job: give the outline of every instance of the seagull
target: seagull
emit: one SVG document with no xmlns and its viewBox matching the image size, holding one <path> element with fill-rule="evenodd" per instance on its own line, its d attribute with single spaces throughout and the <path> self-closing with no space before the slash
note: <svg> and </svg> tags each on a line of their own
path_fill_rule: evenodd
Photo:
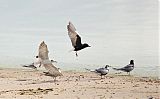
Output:
<svg viewBox="0 0 160 99">
<path fill-rule="evenodd" d="M 54 81 L 56 81 L 56 77 L 58 76 L 62 76 L 62 74 L 60 70 L 52 64 L 51 60 L 49 60 L 48 54 L 49 52 L 47 46 L 44 41 L 42 42 L 41 43 L 39 47 L 39 53 L 38 57 L 41 59 L 41 63 L 45 68 L 48 72 L 47 71 L 47 75 L 48 75 L 54 78 Z"/>
<path fill-rule="evenodd" d="M 104 76 L 109 73 L 109 67 L 111 66 L 107 65 L 103 68 L 99 68 L 94 70 L 86 69 L 86 70 L 100 74 L 102 80 L 102 78 L 103 74 Z"/>
<path fill-rule="evenodd" d="M 130 60 L 130 64 L 127 65 L 127 66 L 120 68 L 112 68 L 115 70 L 119 70 L 129 73 L 130 76 L 130 70 L 131 72 L 134 68 L 134 60 Z"/>
<path fill-rule="evenodd" d="M 78 56 L 77 51 L 78 51 L 87 47 L 92 47 L 90 46 L 86 43 L 82 44 L 81 41 L 81 37 L 76 33 L 76 29 L 72 23 L 70 21 L 68 25 L 67 24 L 68 34 L 71 40 L 72 45 L 74 48 L 73 52 L 74 50 L 76 52 L 76 56 Z"/>
</svg>

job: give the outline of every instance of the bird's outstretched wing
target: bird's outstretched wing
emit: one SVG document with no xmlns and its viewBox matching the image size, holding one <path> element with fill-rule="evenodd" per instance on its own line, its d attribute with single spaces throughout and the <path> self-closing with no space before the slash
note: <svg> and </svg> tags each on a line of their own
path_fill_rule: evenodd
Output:
<svg viewBox="0 0 160 99">
<path fill-rule="evenodd" d="M 78 39 L 81 37 L 76 33 L 76 29 L 72 23 L 70 21 L 68 25 L 67 24 L 68 34 L 71 40 L 73 48 L 74 47 L 76 46 L 77 37 L 80 37 Z"/>
<path fill-rule="evenodd" d="M 49 52 L 47 46 L 44 41 L 40 44 L 39 49 L 39 56 L 38 54 L 39 58 L 41 58 L 43 60 L 49 59 L 48 54 Z"/>
<path fill-rule="evenodd" d="M 49 52 L 47 46 L 44 42 L 44 41 L 40 44 L 39 49 L 39 58 L 41 58 L 41 63 L 49 73 L 51 75 L 57 77 L 55 76 L 60 76 L 63 75 L 59 72 L 58 68 L 55 67 L 49 59 L 48 54 Z"/>
</svg>

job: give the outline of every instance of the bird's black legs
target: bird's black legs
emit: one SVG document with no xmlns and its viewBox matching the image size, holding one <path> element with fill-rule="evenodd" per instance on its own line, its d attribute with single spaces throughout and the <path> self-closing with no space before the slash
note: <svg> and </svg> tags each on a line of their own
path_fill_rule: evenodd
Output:
<svg viewBox="0 0 160 99">
<path fill-rule="evenodd" d="M 101 74 L 101 79 L 103 79 L 102 76 Z"/>
<path fill-rule="evenodd" d="M 41 61 L 39 64 L 39 67 L 41 67 L 42 63 L 41 65 Z"/>
<path fill-rule="evenodd" d="M 76 57 L 78 57 L 77 50 L 76 52 Z"/>
</svg>

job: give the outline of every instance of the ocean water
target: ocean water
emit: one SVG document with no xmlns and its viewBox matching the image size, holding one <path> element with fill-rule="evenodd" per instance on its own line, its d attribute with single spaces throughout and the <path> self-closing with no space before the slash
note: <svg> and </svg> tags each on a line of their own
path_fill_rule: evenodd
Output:
<svg viewBox="0 0 160 99">
<path fill-rule="evenodd" d="M 84 70 L 84 68 L 89 68 L 93 69 L 99 67 L 105 66 L 107 64 L 117 67 L 121 67 L 127 65 L 131 59 L 135 60 L 135 69 L 132 73 L 136 75 L 151 76 L 158 76 L 160 68 L 159 59 L 159 43 L 158 20 L 158 0 L 108 0 L 110 1 L 102 0 L 87 0 L 75 1 L 71 0 L 67 1 L 45 0 L 34 1 L 30 0 L 24 1 L 14 0 L 14 2 L 7 0 L 0 0 L 0 9 L 1 13 L 0 20 L 0 67 L 7 68 L 21 68 L 21 64 L 27 64 L 33 62 L 34 58 L 38 53 L 38 47 L 41 42 L 45 41 L 48 46 L 49 50 L 49 57 L 59 62 L 55 65 L 59 67 L 63 70 Z M 76 57 L 74 52 L 69 52 L 72 48 L 70 40 L 68 36 L 66 27 L 68 23 L 69 20 L 74 24 L 77 29 L 78 33 L 81 37 L 83 42 L 87 42 L 91 47 L 82 50 L 78 52 L 79 57 Z"/>
</svg>

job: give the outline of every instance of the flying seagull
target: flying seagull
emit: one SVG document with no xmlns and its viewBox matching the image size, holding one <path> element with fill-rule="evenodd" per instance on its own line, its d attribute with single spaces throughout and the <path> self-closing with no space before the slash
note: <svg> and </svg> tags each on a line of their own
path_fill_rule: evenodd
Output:
<svg viewBox="0 0 160 99">
<path fill-rule="evenodd" d="M 44 74 L 50 76 L 54 78 L 55 81 L 57 76 L 62 76 L 62 75 L 61 71 L 52 64 L 51 60 L 49 60 L 48 54 L 49 52 L 47 46 L 44 41 L 40 44 L 39 49 L 39 55 L 38 55 L 41 60 L 41 63 L 45 68 L 48 72 Z"/>
<path fill-rule="evenodd" d="M 77 51 L 78 51 L 87 47 L 92 47 L 90 46 L 86 43 L 82 44 L 81 41 L 81 37 L 77 34 L 76 29 L 72 23 L 70 21 L 68 25 L 67 24 L 68 34 L 71 40 L 72 45 L 74 48 L 75 53 L 76 51 L 76 56 L 78 56 Z"/>
<path fill-rule="evenodd" d="M 109 73 L 109 67 L 111 66 L 107 65 L 103 68 L 99 68 L 94 70 L 86 69 L 86 70 L 100 74 L 102 80 L 102 78 L 103 74 L 104 76 Z"/>
<path fill-rule="evenodd" d="M 130 64 L 127 65 L 127 66 L 120 68 L 112 68 L 115 70 L 119 70 L 129 73 L 130 76 L 130 70 L 131 72 L 134 68 L 134 60 L 130 60 Z"/>
</svg>

